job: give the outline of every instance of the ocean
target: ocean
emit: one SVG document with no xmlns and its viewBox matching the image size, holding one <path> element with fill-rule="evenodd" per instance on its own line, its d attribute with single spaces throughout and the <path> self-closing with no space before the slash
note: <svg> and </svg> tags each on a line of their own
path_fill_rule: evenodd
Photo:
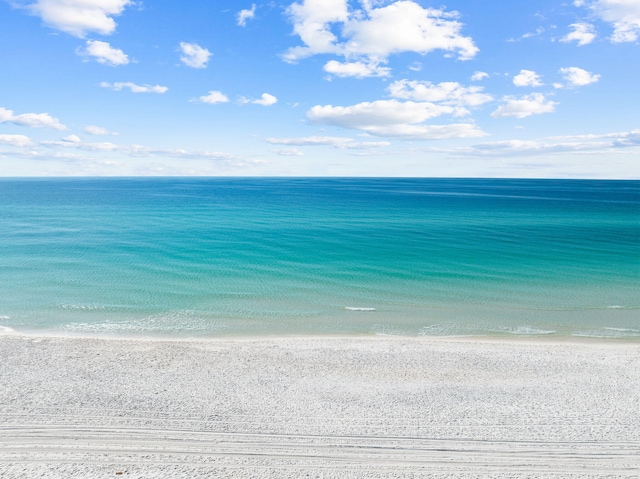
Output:
<svg viewBox="0 0 640 479">
<path fill-rule="evenodd" d="M 42 333 L 176 338 L 283 335 L 348 335 L 588 337 L 640 340 L 640 181 L 473 179 L 252 178 L 136 178 L 110 179 L 80 178 L 26 179 L 0 179 L 0 329 Z"/>
</svg>

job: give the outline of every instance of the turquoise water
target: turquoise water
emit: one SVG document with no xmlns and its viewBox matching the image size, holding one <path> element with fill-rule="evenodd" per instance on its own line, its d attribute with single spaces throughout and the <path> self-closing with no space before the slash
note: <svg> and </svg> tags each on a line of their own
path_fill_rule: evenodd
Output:
<svg viewBox="0 0 640 479">
<path fill-rule="evenodd" d="M 640 181 L 487 180 L 481 179 L 171 179 L 0 179 L 0 328 L 22 331 L 50 331 L 62 333 L 188 337 L 231 335 L 319 334 L 480 335 L 585 336 L 640 339 Z"/>
</svg>

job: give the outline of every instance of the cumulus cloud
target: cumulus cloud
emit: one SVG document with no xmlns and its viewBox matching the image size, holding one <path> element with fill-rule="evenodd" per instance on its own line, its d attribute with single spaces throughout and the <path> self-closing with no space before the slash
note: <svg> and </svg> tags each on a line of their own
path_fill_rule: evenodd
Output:
<svg viewBox="0 0 640 479">
<path fill-rule="evenodd" d="M 212 54 L 209 50 L 194 43 L 181 42 L 179 46 L 182 54 L 180 60 L 186 65 L 193 68 L 201 69 L 206 68 L 208 62 Z"/>
<path fill-rule="evenodd" d="M 256 5 L 254 4 L 253 3 L 251 9 L 244 9 L 239 12 L 237 16 L 237 25 L 242 26 L 242 27 L 246 26 L 247 21 L 254 18 L 255 17 Z"/>
<path fill-rule="evenodd" d="M 259 99 L 254 99 L 242 98 L 239 100 L 241 104 L 255 104 L 265 106 L 270 106 L 278 102 L 277 97 L 268 93 L 263 93 Z"/>
<path fill-rule="evenodd" d="M 105 128 L 93 125 L 88 125 L 83 128 L 84 132 L 89 134 L 92 135 L 114 135 L 117 133 L 111 132 Z"/>
<path fill-rule="evenodd" d="M 31 140 L 28 136 L 16 134 L 0 134 L 0 143 L 18 147 L 27 147 L 33 144 Z"/>
<path fill-rule="evenodd" d="M 490 115 L 495 118 L 504 117 L 509 117 L 524 118 L 532 115 L 553 112 L 557 103 L 546 99 L 544 95 L 540 93 L 535 93 L 530 95 L 526 95 L 519 98 L 508 96 L 503 99 L 506 102 Z"/>
<path fill-rule="evenodd" d="M 130 82 L 114 82 L 116 83 L 100 82 L 100 87 L 110 89 L 116 91 L 120 91 L 124 89 L 129 89 L 133 93 L 156 93 L 160 94 L 165 93 L 169 88 L 165 86 L 144 84 L 145 85 L 138 85 L 134 83 Z"/>
<path fill-rule="evenodd" d="M 540 76 L 534 71 L 522 69 L 519 74 L 513 77 L 513 84 L 520 87 L 531 86 L 535 87 L 538 86 L 542 86 L 543 84 L 540 79 Z"/>
<path fill-rule="evenodd" d="M 582 4 L 587 6 L 594 14 L 604 21 L 611 24 L 614 30 L 610 38 L 612 42 L 616 43 L 625 42 L 633 42 L 637 40 L 640 33 L 640 3 L 636 0 L 593 0 L 588 2 L 582 2 Z"/>
<path fill-rule="evenodd" d="M 309 137 L 283 138 L 266 138 L 265 141 L 272 144 L 303 146 L 329 146 L 340 149 L 361 149 L 382 148 L 390 145 L 390 142 L 359 142 L 347 137 L 315 136 Z"/>
<path fill-rule="evenodd" d="M 116 23 L 112 17 L 120 15 L 127 6 L 133 4 L 132 0 L 36 0 L 25 7 L 32 13 L 41 18 L 44 23 L 56 29 L 81 38 L 90 32 L 106 35 L 113 33 L 116 27 Z"/>
<path fill-rule="evenodd" d="M 593 25 L 586 23 L 576 23 L 569 26 L 574 30 L 559 40 L 562 42 L 567 42 L 576 41 L 579 47 L 591 43 L 596 37 Z"/>
<path fill-rule="evenodd" d="M 93 57 L 97 62 L 111 66 L 125 65 L 129 63 L 129 58 L 122 50 L 114 48 L 107 42 L 88 40 L 85 47 L 86 48 L 77 50 L 77 53 L 82 56 L 86 56 Z"/>
<path fill-rule="evenodd" d="M 576 67 L 569 67 L 565 68 L 560 68 L 560 72 L 568 83 L 573 86 L 584 86 L 598 81 L 601 75 L 591 73 L 583 69 Z"/>
<path fill-rule="evenodd" d="M 80 143 L 83 141 L 77 135 L 73 134 L 71 134 L 61 139 L 64 141 L 74 143 Z"/>
<path fill-rule="evenodd" d="M 481 71 L 477 71 L 470 77 L 471 81 L 480 81 L 484 79 L 489 77 L 489 74 L 485 72 Z"/>
<path fill-rule="evenodd" d="M 478 106 L 493 100 L 493 96 L 483 93 L 483 87 L 471 86 L 473 87 L 465 87 L 456 82 L 442 82 L 438 84 L 433 84 L 426 81 L 411 81 L 404 79 L 392 83 L 388 89 L 392 97 L 425 102 L 441 103 L 446 105 L 467 106 Z M 456 114 L 469 113 L 465 110 L 459 110 Z"/>
<path fill-rule="evenodd" d="M 60 130 L 65 130 L 68 128 L 65 125 L 61 124 L 59 120 L 51 116 L 47 113 L 27 113 L 15 115 L 13 111 L 2 107 L 0 107 L 0 123 L 12 123 L 18 125 L 38 128 L 39 127 L 50 128 Z"/>
<path fill-rule="evenodd" d="M 380 66 L 378 63 L 348 62 L 339 62 L 335 60 L 331 60 L 324 65 L 324 70 L 329 73 L 339 77 L 353 77 L 357 78 L 374 77 L 385 77 L 390 75 L 390 68 Z"/>
<path fill-rule="evenodd" d="M 372 1 L 326 0 L 305 0 L 290 5 L 288 12 L 296 33 L 304 44 L 289 49 L 283 56 L 284 61 L 293 62 L 317 54 L 335 54 L 345 57 L 349 63 L 360 63 L 364 65 L 376 65 L 385 62 L 390 55 L 405 52 L 424 54 L 437 50 L 457 53 L 461 60 L 471 59 L 479 51 L 472 39 L 461 35 L 462 24 L 457 21 L 458 12 L 447 12 L 442 9 L 424 8 L 412 0 L 400 0 L 376 9 Z M 369 73 L 379 76 L 380 70 L 372 68 Z M 360 73 L 365 71 L 360 67 Z"/>
<path fill-rule="evenodd" d="M 311 108 L 307 113 L 309 120 L 315 123 L 324 124 L 363 131 L 373 135 L 393 138 L 414 139 L 438 139 L 483 136 L 483 132 L 470 123 L 447 125 L 427 125 L 423 124 L 426 120 L 446 114 L 452 114 L 456 112 L 456 108 L 448 105 L 439 105 L 428 102 L 415 102 L 411 101 L 401 102 L 397 100 L 380 100 L 372 102 L 365 102 L 350 106 L 317 105 Z"/>
<path fill-rule="evenodd" d="M 205 103 L 212 104 L 221 103 L 225 103 L 229 101 L 228 97 L 219 91 L 211 90 L 213 91 L 209 91 L 207 95 L 201 96 L 199 98 L 200 101 Z"/>
</svg>

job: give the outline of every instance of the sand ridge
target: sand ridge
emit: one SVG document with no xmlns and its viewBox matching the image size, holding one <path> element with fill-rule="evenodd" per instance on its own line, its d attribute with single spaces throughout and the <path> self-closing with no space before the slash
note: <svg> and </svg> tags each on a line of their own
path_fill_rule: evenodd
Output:
<svg viewBox="0 0 640 479">
<path fill-rule="evenodd" d="M 313 477 L 326 478 L 395 477 L 596 478 L 605 477 L 638 478 L 640 473 L 640 344 L 620 342 L 554 342 L 399 338 L 263 338 L 196 341 L 127 340 L 28 336 L 0 335 L 0 477 L 84 477 Z"/>
</svg>

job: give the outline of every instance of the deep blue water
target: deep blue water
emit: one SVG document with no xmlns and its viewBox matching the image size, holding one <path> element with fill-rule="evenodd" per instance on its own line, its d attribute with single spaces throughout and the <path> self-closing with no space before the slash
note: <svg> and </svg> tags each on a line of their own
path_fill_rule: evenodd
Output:
<svg viewBox="0 0 640 479">
<path fill-rule="evenodd" d="M 640 181 L 441 179 L 283 179 L 197 178 L 137 179 L 0 179 L 0 326 L 13 329 L 96 334 L 194 336 L 287 334 L 546 335 L 640 338 Z"/>
</svg>

